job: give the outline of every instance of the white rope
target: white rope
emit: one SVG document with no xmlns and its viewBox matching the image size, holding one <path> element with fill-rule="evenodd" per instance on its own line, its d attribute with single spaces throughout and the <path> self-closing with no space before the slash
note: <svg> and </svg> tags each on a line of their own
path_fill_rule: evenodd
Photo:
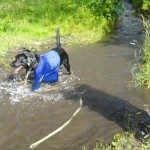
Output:
<svg viewBox="0 0 150 150">
<path fill-rule="evenodd" d="M 80 98 L 80 106 L 74 113 L 70 119 L 57 129 L 52 132 L 40 140 L 32 144 L 30 147 L 32 149 L 36 148 L 37 146 L 49 138 L 56 134 L 60 131 L 64 129 L 64 127 L 66 127 L 77 114 L 78 114 L 82 107 L 83 103 L 82 99 L 82 95 L 84 94 L 86 90 L 85 89 L 82 93 L 81 97 Z"/>
<path fill-rule="evenodd" d="M 59 86 L 55 86 L 48 89 L 43 92 L 44 93 L 50 92 L 50 91 L 59 89 L 59 88 L 63 86 L 64 85 L 57 85 Z"/>
<path fill-rule="evenodd" d="M 24 81 L 22 81 L 16 82 L 16 85 L 20 85 L 24 84 L 25 87 L 27 84 L 28 77 L 30 73 L 30 71 L 28 71 L 25 77 Z"/>
<path fill-rule="evenodd" d="M 25 77 L 24 84 L 25 87 L 27 84 L 28 77 L 30 73 L 30 71 L 28 71 Z"/>
</svg>

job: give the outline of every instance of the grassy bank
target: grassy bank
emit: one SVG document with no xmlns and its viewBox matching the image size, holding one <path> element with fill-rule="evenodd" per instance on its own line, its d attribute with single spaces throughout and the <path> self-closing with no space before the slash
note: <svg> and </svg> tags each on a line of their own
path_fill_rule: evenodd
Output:
<svg viewBox="0 0 150 150">
<path fill-rule="evenodd" d="M 149 150 L 150 148 L 150 138 L 144 139 L 141 141 L 136 139 L 134 133 L 132 132 L 124 132 L 126 133 L 119 134 L 119 133 L 114 136 L 112 142 L 112 143 L 105 145 L 103 143 L 100 139 L 99 142 L 97 142 L 94 149 L 92 150 Z M 83 147 L 82 150 L 87 150 L 86 147 Z"/>
<path fill-rule="evenodd" d="M 137 42 L 135 42 L 135 45 L 137 45 L 138 49 L 136 53 L 135 54 L 135 58 L 134 65 L 131 71 L 133 76 L 132 83 L 132 85 L 137 86 L 144 86 L 148 88 L 150 88 L 150 19 L 149 21 L 150 13 L 150 1 L 148 0 L 132 0 L 134 6 L 137 10 L 138 14 L 141 15 L 141 12 L 144 16 L 143 19 L 143 23 L 145 31 L 145 37 L 144 42 L 141 46 L 141 44 Z M 140 141 L 134 138 L 135 136 L 131 139 L 134 139 L 134 143 L 137 143 L 138 147 L 134 149 L 145 150 L 146 150 L 150 149 L 150 137 L 146 138 L 148 139 L 146 141 L 143 137 Z M 134 148 L 133 144 L 129 144 L 133 147 Z M 130 136 L 133 135 L 135 134 L 130 134 Z M 150 109 L 149 106 L 148 109 Z M 130 137 L 129 138 L 130 140 Z M 127 139 L 128 141 L 128 138 Z"/>
<path fill-rule="evenodd" d="M 143 86 L 143 85 L 147 87 L 148 88 L 150 88 L 150 20 L 146 20 L 148 21 L 144 21 L 145 31 L 145 39 L 144 44 L 139 46 L 139 50 L 141 51 L 140 53 L 136 55 L 134 67 L 132 69 L 133 78 L 132 82 L 134 86 Z"/>
<path fill-rule="evenodd" d="M 139 48 L 139 52 L 136 53 L 135 63 L 133 68 L 132 69 L 133 78 L 132 82 L 134 86 L 147 86 L 145 87 L 150 88 L 150 18 L 149 20 L 150 14 L 150 1 L 148 0 L 143 0 L 145 1 L 139 0 L 132 0 L 133 3 L 136 8 L 138 8 L 138 13 L 142 13 L 141 12 L 144 14 L 143 21 L 144 26 L 145 30 L 145 35 L 144 44 L 142 45 L 141 46 L 138 42 L 137 44 Z M 145 20 L 144 18 L 145 16 Z"/>
<path fill-rule="evenodd" d="M 120 113 L 116 113 L 118 114 L 116 117 L 123 126 L 122 125 L 124 131 L 120 131 L 120 133 L 116 133 L 109 144 L 104 144 L 104 142 L 103 141 L 98 139 L 93 150 L 149 150 L 150 148 L 150 132 L 149 115 L 148 116 L 147 112 L 139 112 L 131 110 L 129 109 L 131 108 L 126 108 L 124 112 L 124 110 L 120 110 Z M 87 150 L 86 146 L 85 146 L 81 149 L 83 150 Z M 119 114 L 122 113 L 122 115 Z"/>
<path fill-rule="evenodd" d="M 103 35 L 111 31 L 115 25 L 117 18 L 117 13 L 121 5 L 121 0 L 64 0 L 53 0 L 55 1 L 49 0 L 13 0 L 13 2 L 10 0 L 0 0 L 0 20 L 1 24 L 0 29 L 0 52 L 6 52 L 8 49 L 21 46 L 34 47 L 39 47 L 40 44 L 47 43 L 54 41 L 56 27 L 60 27 L 61 31 L 62 41 L 66 43 L 73 43 L 82 44 L 94 42 L 102 38 Z"/>
<path fill-rule="evenodd" d="M 139 13 L 143 13 L 146 17 L 147 15 L 147 18 L 150 13 L 150 1 L 148 0 L 130 0 L 133 4 L 133 5 L 137 11 Z"/>
</svg>

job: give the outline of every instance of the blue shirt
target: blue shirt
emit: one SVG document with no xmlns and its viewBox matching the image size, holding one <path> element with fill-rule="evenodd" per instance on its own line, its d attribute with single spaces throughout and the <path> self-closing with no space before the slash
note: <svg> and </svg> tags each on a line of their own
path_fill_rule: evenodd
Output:
<svg viewBox="0 0 150 150">
<path fill-rule="evenodd" d="M 58 75 L 60 67 L 60 57 L 57 52 L 52 50 L 52 51 L 49 52 L 45 54 L 41 55 L 40 61 L 34 70 L 34 85 L 32 89 L 33 90 L 37 90 L 40 86 L 42 82 L 57 82 L 58 80 Z"/>
</svg>

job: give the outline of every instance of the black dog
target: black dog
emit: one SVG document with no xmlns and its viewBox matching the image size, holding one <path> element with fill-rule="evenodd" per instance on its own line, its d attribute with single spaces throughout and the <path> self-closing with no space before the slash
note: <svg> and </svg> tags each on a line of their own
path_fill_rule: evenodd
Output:
<svg viewBox="0 0 150 150">
<path fill-rule="evenodd" d="M 41 55 L 38 54 L 30 51 L 30 50 L 23 48 L 21 53 L 17 54 L 14 61 L 10 64 L 12 67 L 16 68 L 15 72 L 16 74 L 25 67 L 27 73 L 29 71 L 34 71 L 34 85 L 32 89 L 33 90 L 37 90 L 42 82 L 57 82 L 58 80 L 58 73 L 61 65 L 63 64 L 66 69 L 68 74 L 72 74 L 70 72 L 70 67 L 68 54 L 66 52 L 61 46 L 60 40 L 59 29 L 57 29 L 56 36 L 56 41 L 57 47 L 52 49 L 51 51 L 45 54 Z"/>
</svg>

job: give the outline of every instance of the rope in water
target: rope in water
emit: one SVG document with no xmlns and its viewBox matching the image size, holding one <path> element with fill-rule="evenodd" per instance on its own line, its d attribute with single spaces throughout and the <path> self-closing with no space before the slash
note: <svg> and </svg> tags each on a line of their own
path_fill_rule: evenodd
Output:
<svg viewBox="0 0 150 150">
<path fill-rule="evenodd" d="M 83 104 L 82 97 L 86 90 L 86 88 L 82 93 L 80 99 L 80 106 L 74 113 L 71 117 L 70 119 L 57 129 L 50 133 L 46 136 L 44 137 L 40 140 L 36 142 L 31 145 L 30 146 L 31 150 L 32 149 L 36 148 L 39 144 L 43 143 L 43 142 L 59 132 L 65 128 L 71 121 L 79 112 L 81 109 Z M 62 87 L 62 85 L 46 90 L 45 92 L 44 90 L 44 93 L 48 92 L 52 90 L 59 89 L 57 88 Z M 26 86 L 28 77 L 30 72 L 29 71 L 25 77 L 24 86 Z"/>
<path fill-rule="evenodd" d="M 25 87 L 27 84 L 27 80 L 30 73 L 30 71 L 28 71 L 25 77 L 24 81 L 16 82 L 16 85 L 20 85 L 24 84 Z"/>
<path fill-rule="evenodd" d="M 66 127 L 71 121 L 79 112 L 81 109 L 83 104 L 82 97 L 86 90 L 84 90 L 81 95 L 80 100 L 80 106 L 74 113 L 70 119 L 57 129 L 52 132 L 40 140 L 32 144 L 30 147 L 32 149 L 36 148 L 37 146 L 43 142 L 51 137 L 59 132 L 65 128 L 63 127 Z"/>
<path fill-rule="evenodd" d="M 43 92 L 44 93 L 46 93 L 53 90 L 56 90 L 63 86 L 64 85 L 59 85 L 48 89 Z"/>
<path fill-rule="evenodd" d="M 30 71 L 28 71 L 25 77 L 24 81 L 18 82 L 16 82 L 17 85 L 21 85 L 24 84 L 22 85 L 27 86 L 27 83 L 28 77 L 30 73 Z M 61 85 L 51 88 L 48 89 L 43 92 L 44 93 L 54 90 L 55 90 L 63 86 L 64 85 Z"/>
<path fill-rule="evenodd" d="M 25 87 L 27 84 L 27 80 L 30 73 L 30 71 L 28 71 L 25 77 L 24 84 Z"/>
</svg>

